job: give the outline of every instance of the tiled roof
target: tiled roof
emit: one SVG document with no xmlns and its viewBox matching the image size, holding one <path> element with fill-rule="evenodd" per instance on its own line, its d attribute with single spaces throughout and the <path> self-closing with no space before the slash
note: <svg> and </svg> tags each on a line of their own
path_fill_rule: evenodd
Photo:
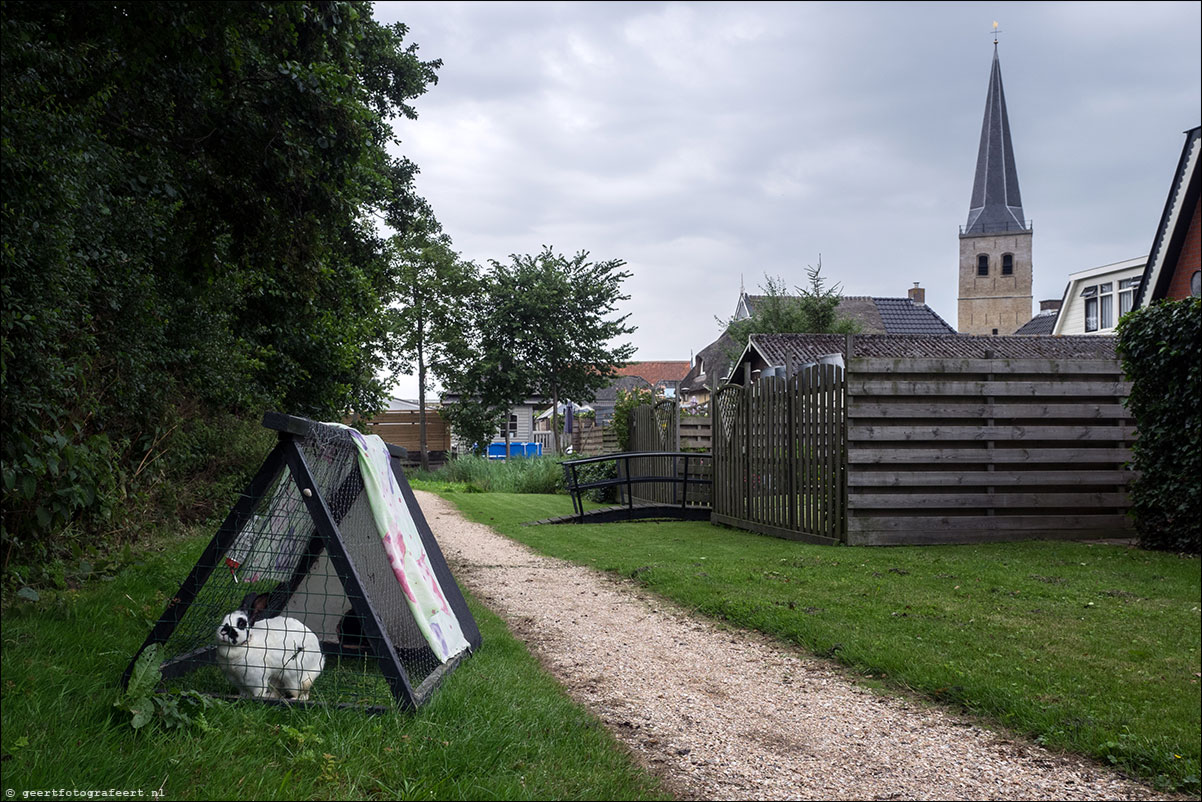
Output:
<svg viewBox="0 0 1202 802">
<path fill-rule="evenodd" d="M 1051 334 L 1055 326 L 1058 314 L 1058 310 L 1043 310 L 1016 331 L 1014 335 L 1047 335 Z"/>
<path fill-rule="evenodd" d="M 617 376 L 630 376 L 639 377 L 654 385 L 664 382 L 680 382 L 690 370 L 691 364 L 687 361 L 644 361 L 631 363 L 616 370 Z"/>
<path fill-rule="evenodd" d="M 945 335 L 953 334 L 957 332 L 928 306 L 916 304 L 908 298 L 872 298 L 884 325 L 884 332 L 888 334 L 907 335 Z"/>
<path fill-rule="evenodd" d="M 1016 336 L 958 335 L 953 336 L 853 335 L 852 340 L 853 357 L 935 357 L 984 358 L 987 351 L 997 358 L 1046 358 L 1115 359 L 1115 338 L 1108 336 Z M 826 334 L 752 335 L 751 343 L 769 365 L 798 365 L 814 361 L 826 354 L 841 353 L 846 358 L 847 336 Z"/>
<path fill-rule="evenodd" d="M 860 296 L 843 296 L 836 311 L 839 316 L 852 319 L 859 323 L 863 334 L 900 334 L 923 335 L 956 334 L 955 330 L 927 305 L 915 303 L 908 298 L 895 298 Z M 769 296 L 746 296 L 748 308 L 753 311 L 757 304 Z"/>
</svg>

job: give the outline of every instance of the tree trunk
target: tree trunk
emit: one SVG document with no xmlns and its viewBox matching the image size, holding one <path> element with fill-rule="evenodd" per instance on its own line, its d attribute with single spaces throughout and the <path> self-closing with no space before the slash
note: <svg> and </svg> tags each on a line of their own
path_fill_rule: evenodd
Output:
<svg viewBox="0 0 1202 802">
<path fill-rule="evenodd" d="M 553 403 L 552 410 L 552 430 L 553 452 L 557 457 L 561 454 L 560 446 L 559 427 L 558 404 L 559 404 L 558 389 L 557 385 L 553 385 L 552 390 L 552 399 Z"/>
<path fill-rule="evenodd" d="M 427 440 L 427 411 L 425 395 L 426 391 L 426 372 L 424 366 L 419 362 L 419 401 L 420 463 L 422 472 L 429 471 L 429 462 Z"/>
</svg>

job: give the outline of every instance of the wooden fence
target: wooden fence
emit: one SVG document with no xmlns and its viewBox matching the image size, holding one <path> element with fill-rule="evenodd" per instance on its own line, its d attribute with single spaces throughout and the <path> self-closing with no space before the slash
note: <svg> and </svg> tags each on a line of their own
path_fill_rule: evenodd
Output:
<svg viewBox="0 0 1202 802">
<path fill-rule="evenodd" d="M 959 543 L 1023 539 L 1131 536 L 1126 487 L 1133 474 L 1124 468 L 1136 430 L 1122 402 L 1130 390 L 1117 360 L 904 358 L 850 358 L 847 375 L 847 464 L 848 515 L 846 540 L 848 544 Z"/>
<path fill-rule="evenodd" d="M 643 405 L 635 408 L 631 416 L 628 444 L 630 452 L 679 452 L 679 407 L 674 401 L 661 401 L 653 405 Z M 676 484 L 653 482 L 633 485 L 634 503 L 675 503 Z M 672 458 L 662 457 L 631 458 L 627 463 L 631 476 L 669 476 L 673 469 Z"/>
<path fill-rule="evenodd" d="M 1126 467 L 1136 432 L 1122 401 L 1131 390 L 1116 359 L 1001 359 L 852 357 L 845 371 L 824 364 L 807 367 L 788 380 L 770 376 L 746 387 L 731 385 L 719 389 L 714 401 L 714 521 L 791 539 L 856 545 L 966 543 L 1043 538 L 1130 537 L 1127 486 L 1133 475 Z"/>
<path fill-rule="evenodd" d="M 414 464 L 420 461 L 420 412 L 415 410 L 398 410 L 384 412 L 366 422 L 368 433 L 378 435 L 387 443 L 405 448 L 408 452 L 407 463 Z M 427 425 L 427 446 L 432 462 L 441 463 L 451 448 L 450 427 L 436 410 L 428 409 L 426 417 Z"/>
<path fill-rule="evenodd" d="M 713 521 L 785 538 L 831 544 L 841 541 L 845 530 L 845 482 L 843 393 L 844 373 L 839 366 L 819 364 L 800 369 L 791 379 L 768 377 L 746 387 L 730 384 L 719 389 L 711 408 L 715 422 L 712 436 L 714 460 Z"/>
<path fill-rule="evenodd" d="M 679 421 L 679 445 L 684 450 L 700 449 L 707 452 L 712 449 L 711 428 L 711 419 L 707 416 L 680 416 Z"/>
</svg>

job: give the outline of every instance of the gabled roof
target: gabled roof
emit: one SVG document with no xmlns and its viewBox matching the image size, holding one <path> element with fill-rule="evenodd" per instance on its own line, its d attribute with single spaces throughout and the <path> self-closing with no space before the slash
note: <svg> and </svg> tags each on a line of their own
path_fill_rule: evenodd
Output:
<svg viewBox="0 0 1202 802">
<path fill-rule="evenodd" d="M 970 207 L 964 234 L 980 234 L 1004 231 L 1026 230 L 1008 119 L 996 42 L 981 133 L 978 156 Z"/>
<path fill-rule="evenodd" d="M 680 382 L 690 370 L 691 363 L 687 361 L 644 361 L 629 363 L 625 366 L 616 370 L 617 376 L 630 376 L 642 378 L 654 386 L 664 382 Z"/>
<path fill-rule="evenodd" d="M 1152 244 L 1151 253 L 1133 306 L 1137 309 L 1146 304 L 1165 297 L 1186 238 L 1194 210 L 1199 200 L 1199 152 L 1202 147 L 1202 127 L 1195 127 L 1185 132 L 1186 139 L 1160 221 Z"/>
<path fill-rule="evenodd" d="M 732 354 L 736 348 L 735 341 L 724 331 L 716 340 L 700 350 L 697 354 L 693 365 L 682 381 L 680 389 L 682 394 L 699 391 L 703 387 L 715 388 L 727 377 L 734 358 Z"/>
<path fill-rule="evenodd" d="M 858 296 L 843 296 L 837 309 L 838 316 L 854 320 L 860 324 L 862 334 L 907 334 L 918 335 L 957 334 L 955 330 L 926 304 L 918 304 L 908 298 L 893 298 Z M 769 296 L 744 295 L 745 305 L 750 312 L 754 312 L 755 306 Z"/>
<path fill-rule="evenodd" d="M 1042 310 L 1033 318 L 1013 333 L 1016 335 L 1024 336 L 1037 335 L 1050 335 L 1054 329 L 1059 312 L 1058 308 L 1050 310 Z"/>
</svg>

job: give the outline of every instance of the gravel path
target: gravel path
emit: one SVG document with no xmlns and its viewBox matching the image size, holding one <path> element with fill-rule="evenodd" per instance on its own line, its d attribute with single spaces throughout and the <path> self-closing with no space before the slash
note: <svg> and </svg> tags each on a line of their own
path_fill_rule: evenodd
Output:
<svg viewBox="0 0 1202 802">
<path fill-rule="evenodd" d="M 680 797 L 688 799 L 1159 799 L 1165 796 L 1082 759 L 1060 755 L 915 702 L 879 695 L 848 680 L 837 667 L 754 633 L 725 629 L 643 591 L 635 583 L 537 553 L 478 524 L 465 521 L 451 505 L 432 493 L 417 492 L 418 500 L 459 582 L 502 617 L 576 700 L 587 707 Z"/>
</svg>

